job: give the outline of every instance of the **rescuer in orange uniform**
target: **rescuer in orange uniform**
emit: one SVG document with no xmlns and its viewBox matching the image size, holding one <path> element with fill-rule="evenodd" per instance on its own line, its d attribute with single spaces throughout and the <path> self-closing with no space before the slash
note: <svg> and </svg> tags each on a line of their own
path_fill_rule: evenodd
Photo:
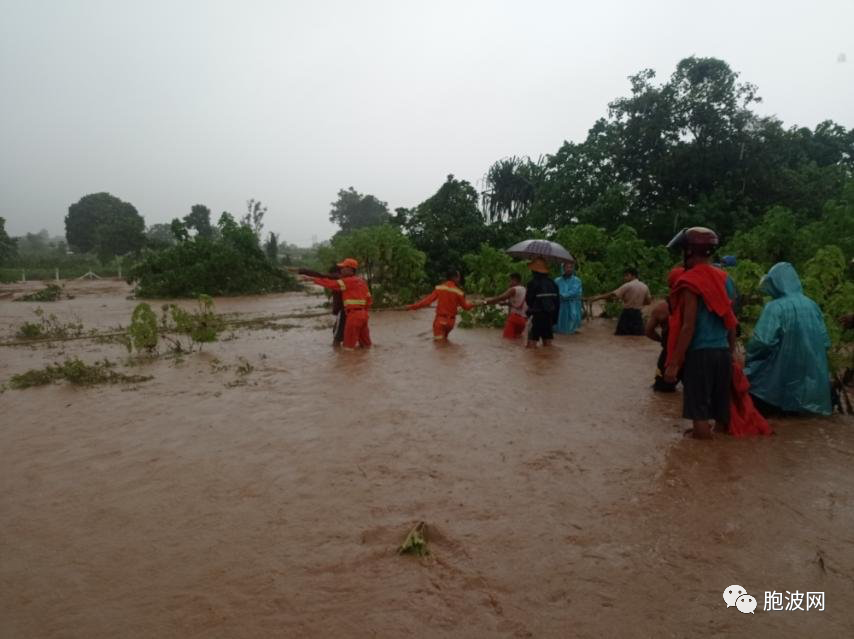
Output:
<svg viewBox="0 0 854 639">
<path fill-rule="evenodd" d="M 334 279 L 319 277 L 310 277 L 311 281 L 330 290 L 340 292 L 346 317 L 343 340 L 343 348 L 348 349 L 353 349 L 358 345 L 364 348 L 369 348 L 372 344 L 368 324 L 369 310 L 372 303 L 372 297 L 367 284 L 363 278 L 354 275 L 359 263 L 354 258 L 348 258 L 337 264 L 340 269 L 340 279 Z"/>
<path fill-rule="evenodd" d="M 450 271 L 447 275 L 447 281 L 435 287 L 431 293 L 416 303 L 407 306 L 407 310 L 415 310 L 426 307 L 437 300 L 436 312 L 433 327 L 434 340 L 439 341 L 447 340 L 449 334 L 454 327 L 458 308 L 470 310 L 476 306 L 467 301 L 464 293 L 459 287 L 461 277 L 459 271 Z"/>
</svg>

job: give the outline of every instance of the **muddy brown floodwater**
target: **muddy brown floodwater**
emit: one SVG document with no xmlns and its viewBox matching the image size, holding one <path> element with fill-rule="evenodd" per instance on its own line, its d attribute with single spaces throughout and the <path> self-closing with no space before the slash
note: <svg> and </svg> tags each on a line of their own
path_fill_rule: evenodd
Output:
<svg viewBox="0 0 854 639">
<path fill-rule="evenodd" d="M 854 423 L 848 418 L 774 420 L 777 436 L 748 441 L 721 437 L 709 443 L 683 439 L 679 396 L 654 395 L 649 388 L 658 345 L 640 338 L 614 338 L 612 323 L 598 319 L 549 350 L 524 351 L 492 330 L 455 330 L 450 345 L 435 345 L 429 335 L 432 311 L 375 313 L 370 321 L 376 347 L 368 352 L 333 352 L 326 318 L 293 320 L 291 330 L 241 329 L 179 362 L 165 358 L 132 368 L 155 378 L 147 383 L 78 389 L 63 384 L 0 394 L 0 636 L 5 638 L 226 637 L 841 637 L 854 635 Z M 79 318 L 88 329 L 127 324 L 134 303 L 121 283 L 74 284 L 75 299 L 40 305 L 62 319 Z M 69 355 L 125 361 L 121 344 L 84 341 L 0 348 L 0 380 Z M 289 294 L 217 301 L 218 311 L 258 316 L 315 310 L 322 297 Z M 764 611 L 765 591 L 825 592 L 825 611 Z M 431 555 L 423 560 L 394 553 L 413 524 L 426 521 Z M 38 304 L 10 302 L 8 286 L 0 307 L 0 332 L 8 338 Z M 759 601 L 754 615 L 726 607 L 721 592 L 734 583 L 742 586 Z"/>
</svg>

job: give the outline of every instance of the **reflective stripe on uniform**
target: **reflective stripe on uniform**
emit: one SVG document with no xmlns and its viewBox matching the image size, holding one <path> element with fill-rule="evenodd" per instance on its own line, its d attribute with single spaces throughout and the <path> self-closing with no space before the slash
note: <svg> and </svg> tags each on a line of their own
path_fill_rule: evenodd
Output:
<svg viewBox="0 0 854 639">
<path fill-rule="evenodd" d="M 346 306 L 357 306 L 366 305 L 367 301 L 363 299 L 345 299 L 342 303 Z"/>
<path fill-rule="evenodd" d="M 540 294 L 537 294 L 536 297 L 557 297 L 557 294 L 553 293 L 544 293 Z"/>
<path fill-rule="evenodd" d="M 451 292 L 461 296 L 465 296 L 464 295 L 463 291 L 460 290 L 455 288 L 448 287 L 441 285 L 435 286 L 435 290 L 439 290 L 444 291 Z"/>
</svg>

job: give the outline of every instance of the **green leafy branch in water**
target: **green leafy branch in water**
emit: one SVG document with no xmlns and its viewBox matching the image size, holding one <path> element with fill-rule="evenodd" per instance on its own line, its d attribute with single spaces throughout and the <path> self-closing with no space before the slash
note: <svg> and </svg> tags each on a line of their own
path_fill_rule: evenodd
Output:
<svg viewBox="0 0 854 639">
<path fill-rule="evenodd" d="M 178 337 L 174 337 L 164 334 L 163 338 L 168 342 L 171 350 L 176 353 L 192 352 L 201 349 L 204 343 L 216 341 L 220 332 L 225 329 L 225 323 L 222 318 L 215 313 L 213 299 L 207 295 L 200 295 L 198 299 L 198 308 L 191 312 L 184 309 L 174 304 L 163 305 L 162 309 L 161 324 L 162 331 L 176 333 L 187 338 L 186 344 Z"/>
<path fill-rule="evenodd" d="M 87 386 L 107 383 L 111 384 L 120 383 L 136 383 L 151 380 L 152 376 L 128 375 L 112 370 L 114 364 L 106 359 L 102 361 L 89 365 L 74 356 L 62 362 L 49 365 L 42 369 L 34 369 L 11 377 L 9 387 L 15 389 L 22 389 L 50 384 L 64 380 L 74 385 Z"/>
<path fill-rule="evenodd" d="M 54 314 L 45 315 L 44 310 L 40 308 L 36 308 L 33 312 L 39 320 L 35 322 L 26 322 L 20 326 L 17 333 L 17 337 L 23 339 L 62 339 L 78 337 L 84 334 L 84 328 L 82 322 L 79 321 L 62 323 Z"/>
<path fill-rule="evenodd" d="M 126 344 L 129 352 L 136 350 L 138 354 L 142 352 L 153 353 L 157 352 L 158 338 L 158 331 L 157 318 L 154 312 L 147 303 L 140 303 L 134 310 L 132 316 L 130 325 L 128 331 L 128 340 Z"/>
<path fill-rule="evenodd" d="M 470 311 L 461 311 L 459 328 L 471 328 L 480 327 L 499 328 L 503 326 L 506 320 L 506 311 L 502 307 L 494 306 L 479 306 Z"/>
<path fill-rule="evenodd" d="M 405 540 L 398 550 L 398 554 L 410 554 L 422 557 L 429 555 L 430 552 L 427 546 L 427 528 L 426 523 L 422 521 L 417 523 L 415 527 L 410 531 Z"/>
</svg>

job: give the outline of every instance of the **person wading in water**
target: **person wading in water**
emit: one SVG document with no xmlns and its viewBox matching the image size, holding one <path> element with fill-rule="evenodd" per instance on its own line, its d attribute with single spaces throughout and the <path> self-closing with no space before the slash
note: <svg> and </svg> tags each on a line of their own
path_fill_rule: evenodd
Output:
<svg viewBox="0 0 854 639">
<path fill-rule="evenodd" d="M 592 302 L 615 297 L 621 300 L 623 304 L 623 309 L 619 317 L 615 335 L 645 335 L 645 329 L 641 309 L 652 302 L 649 287 L 638 279 L 638 270 L 630 266 L 624 270 L 624 284 L 611 292 L 587 298 L 587 302 Z"/>
<path fill-rule="evenodd" d="M 483 304 L 488 305 L 506 302 L 509 308 L 508 314 L 503 331 L 503 338 L 508 339 L 517 339 L 524 333 L 527 323 L 526 308 L 526 290 L 522 283 L 522 279 L 520 273 L 511 273 L 510 278 L 510 286 L 505 292 L 499 295 L 485 300 Z"/>
<path fill-rule="evenodd" d="M 683 389 L 683 417 L 693 421 L 693 427 L 689 432 L 694 438 L 707 439 L 712 437 L 711 419 L 716 431 L 727 431 L 730 419 L 731 384 L 737 321 L 733 311 L 734 286 L 725 272 L 712 266 L 711 258 L 719 243 L 717 233 L 705 227 L 692 227 L 681 231 L 669 242 L 668 247 L 682 249 L 685 272 L 675 281 L 671 295 L 671 309 L 668 338 L 668 357 L 664 377 L 665 382 L 675 384 L 681 368 Z"/>
</svg>

